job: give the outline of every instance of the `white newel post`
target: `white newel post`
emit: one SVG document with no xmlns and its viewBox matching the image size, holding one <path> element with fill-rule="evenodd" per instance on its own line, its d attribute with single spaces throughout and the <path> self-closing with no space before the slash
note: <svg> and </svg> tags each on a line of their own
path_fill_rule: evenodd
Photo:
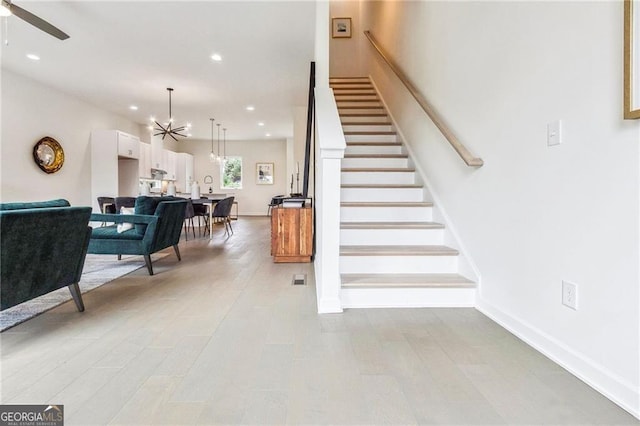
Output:
<svg viewBox="0 0 640 426">
<path fill-rule="evenodd" d="M 315 267 L 318 313 L 334 313 L 343 312 L 340 298 L 341 282 L 339 270 L 340 226 L 340 196 L 341 174 L 341 160 L 344 156 L 346 144 L 332 89 L 317 87 L 315 91 L 316 137 L 317 152 L 316 211 L 317 216 L 316 231 L 316 246 Z"/>
</svg>

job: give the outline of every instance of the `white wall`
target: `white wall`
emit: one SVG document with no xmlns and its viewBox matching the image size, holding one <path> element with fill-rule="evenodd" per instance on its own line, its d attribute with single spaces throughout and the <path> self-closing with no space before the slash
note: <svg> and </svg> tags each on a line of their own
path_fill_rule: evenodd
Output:
<svg viewBox="0 0 640 426">
<path fill-rule="evenodd" d="M 330 6 L 330 18 L 351 18 L 352 26 L 352 38 L 330 38 L 330 61 L 329 69 L 331 77 L 349 77 L 367 75 L 364 74 L 361 66 L 360 51 L 360 44 L 362 40 L 364 28 L 362 28 L 360 18 L 360 2 L 356 1 L 331 1 Z"/>
<path fill-rule="evenodd" d="M 227 141 L 226 152 L 228 156 L 241 156 L 243 163 L 243 188 L 236 190 L 220 189 L 220 168 L 218 164 L 210 162 L 209 155 L 211 148 L 211 140 L 182 140 L 178 146 L 178 151 L 194 154 L 194 173 L 195 179 L 199 184 L 202 192 L 207 192 L 210 185 L 203 184 L 204 178 L 207 174 L 213 177 L 214 184 L 212 185 L 214 193 L 225 193 L 235 196 L 238 203 L 238 210 L 240 215 L 266 215 L 269 202 L 273 196 L 287 193 L 287 148 L 286 140 L 276 140 L 240 141 Z M 256 185 L 256 166 L 257 162 L 274 162 L 274 185 Z M 214 141 L 214 151 L 217 151 L 217 141 Z"/>
<path fill-rule="evenodd" d="M 387 2 L 361 2 L 363 29 L 369 28 L 468 147 L 486 162 L 480 170 L 469 169 L 434 129 L 418 106 L 376 56 L 369 56 L 368 67 L 434 189 L 482 274 L 478 307 L 631 412 L 640 415 L 638 390 L 640 386 L 639 162 L 640 122 L 622 120 L 622 2 Z M 578 285 L 578 311 L 561 306 L 561 280 L 569 280 Z M 553 148 L 546 145 L 547 123 L 562 119 L 564 143 Z M 361 53 L 371 54 L 371 47 Z"/>
<path fill-rule="evenodd" d="M 125 118 L 105 111 L 95 106 L 16 74 L 2 69 L 2 106 L 0 151 L 1 173 L 0 198 L 3 202 L 48 200 L 55 198 L 66 198 L 73 205 L 91 205 L 90 134 L 92 130 L 116 129 L 137 135 L 140 127 Z M 54 174 L 47 174 L 39 169 L 32 157 L 33 145 L 44 136 L 51 136 L 60 143 L 64 151 L 65 161 L 61 170 Z"/>
</svg>

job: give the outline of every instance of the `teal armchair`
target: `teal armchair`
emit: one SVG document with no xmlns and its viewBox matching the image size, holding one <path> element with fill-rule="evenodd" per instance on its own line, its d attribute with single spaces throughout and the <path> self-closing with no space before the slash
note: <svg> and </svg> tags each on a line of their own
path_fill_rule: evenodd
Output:
<svg viewBox="0 0 640 426">
<path fill-rule="evenodd" d="M 78 283 L 81 277 L 88 246 L 91 229 L 88 225 L 91 212 L 91 207 L 70 207 L 68 201 L 62 199 L 43 202 L 17 203 L 0 203 L 0 290 L 1 310 L 6 309 L 63 287 L 68 287 L 78 310 L 85 311 Z"/>
<path fill-rule="evenodd" d="M 149 275 L 153 275 L 153 269 L 150 255 L 172 245 L 179 261 L 181 258 L 178 246 L 186 209 L 187 201 L 171 197 L 153 197 L 141 196 L 136 199 L 134 215 L 118 214 L 91 214 L 91 222 L 99 222 L 114 223 L 113 225 L 93 228 L 88 250 L 92 254 L 110 254 L 119 255 L 127 254 L 144 256 Z M 120 233 L 116 230 L 119 223 L 129 223 L 134 224 L 133 228 Z"/>
</svg>

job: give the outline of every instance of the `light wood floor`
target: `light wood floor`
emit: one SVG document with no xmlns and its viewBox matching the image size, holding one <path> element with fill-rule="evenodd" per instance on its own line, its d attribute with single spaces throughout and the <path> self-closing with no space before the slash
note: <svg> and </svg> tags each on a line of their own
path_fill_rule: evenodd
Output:
<svg viewBox="0 0 640 426">
<path fill-rule="evenodd" d="M 180 244 L 184 261 L 178 262 L 173 254 L 155 263 L 156 276 L 148 277 L 145 267 L 85 295 L 86 312 L 78 313 L 70 302 L 1 334 L 1 403 L 64 404 L 66 425 L 113 424 L 474 424 L 639 424 L 633 417 L 473 309 L 409 309 L 351 310 L 341 314 L 319 316 L 316 312 L 312 267 L 306 264 L 273 264 L 269 256 L 269 226 L 267 218 L 243 218 L 233 223 L 235 234 L 226 240 L 218 227 L 212 244 L 205 238 Z M 292 274 L 306 273 L 311 282 L 306 286 L 291 286 Z"/>
</svg>

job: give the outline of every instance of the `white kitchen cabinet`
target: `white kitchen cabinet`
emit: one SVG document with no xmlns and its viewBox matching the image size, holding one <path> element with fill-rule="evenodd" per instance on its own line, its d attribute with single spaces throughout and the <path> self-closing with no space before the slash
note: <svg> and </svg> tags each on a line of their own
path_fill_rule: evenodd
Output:
<svg viewBox="0 0 640 426">
<path fill-rule="evenodd" d="M 116 130 L 100 130 L 91 132 L 91 184 L 92 204 L 95 211 L 99 211 L 96 197 L 103 196 L 111 197 L 122 196 L 136 196 L 138 192 L 139 180 L 139 138 Z M 120 155 L 123 148 L 126 155 Z M 132 145 L 135 140 L 135 146 Z"/>
<path fill-rule="evenodd" d="M 151 173 L 150 171 L 152 167 L 151 158 L 151 145 L 140 141 L 139 148 L 140 153 L 138 161 L 139 167 L 139 178 L 151 178 Z"/>
<path fill-rule="evenodd" d="M 140 140 L 138 137 L 119 131 L 115 131 L 115 135 L 117 142 L 118 156 L 122 158 L 137 159 L 139 158 L 139 148 Z"/>
<path fill-rule="evenodd" d="M 194 171 L 194 158 L 192 154 L 184 153 L 177 153 L 176 172 L 176 186 L 179 192 L 190 193 L 190 186 L 193 181 Z"/>
<path fill-rule="evenodd" d="M 163 159 L 164 155 L 164 143 L 160 137 L 151 137 L 151 162 L 152 168 L 157 169 L 164 170 L 163 166 L 165 160 Z"/>
<path fill-rule="evenodd" d="M 164 165 L 163 169 L 167 172 L 165 176 L 165 180 L 176 180 L 177 170 L 176 172 L 177 158 L 177 153 L 169 150 L 164 150 L 163 155 L 163 160 Z"/>
</svg>

